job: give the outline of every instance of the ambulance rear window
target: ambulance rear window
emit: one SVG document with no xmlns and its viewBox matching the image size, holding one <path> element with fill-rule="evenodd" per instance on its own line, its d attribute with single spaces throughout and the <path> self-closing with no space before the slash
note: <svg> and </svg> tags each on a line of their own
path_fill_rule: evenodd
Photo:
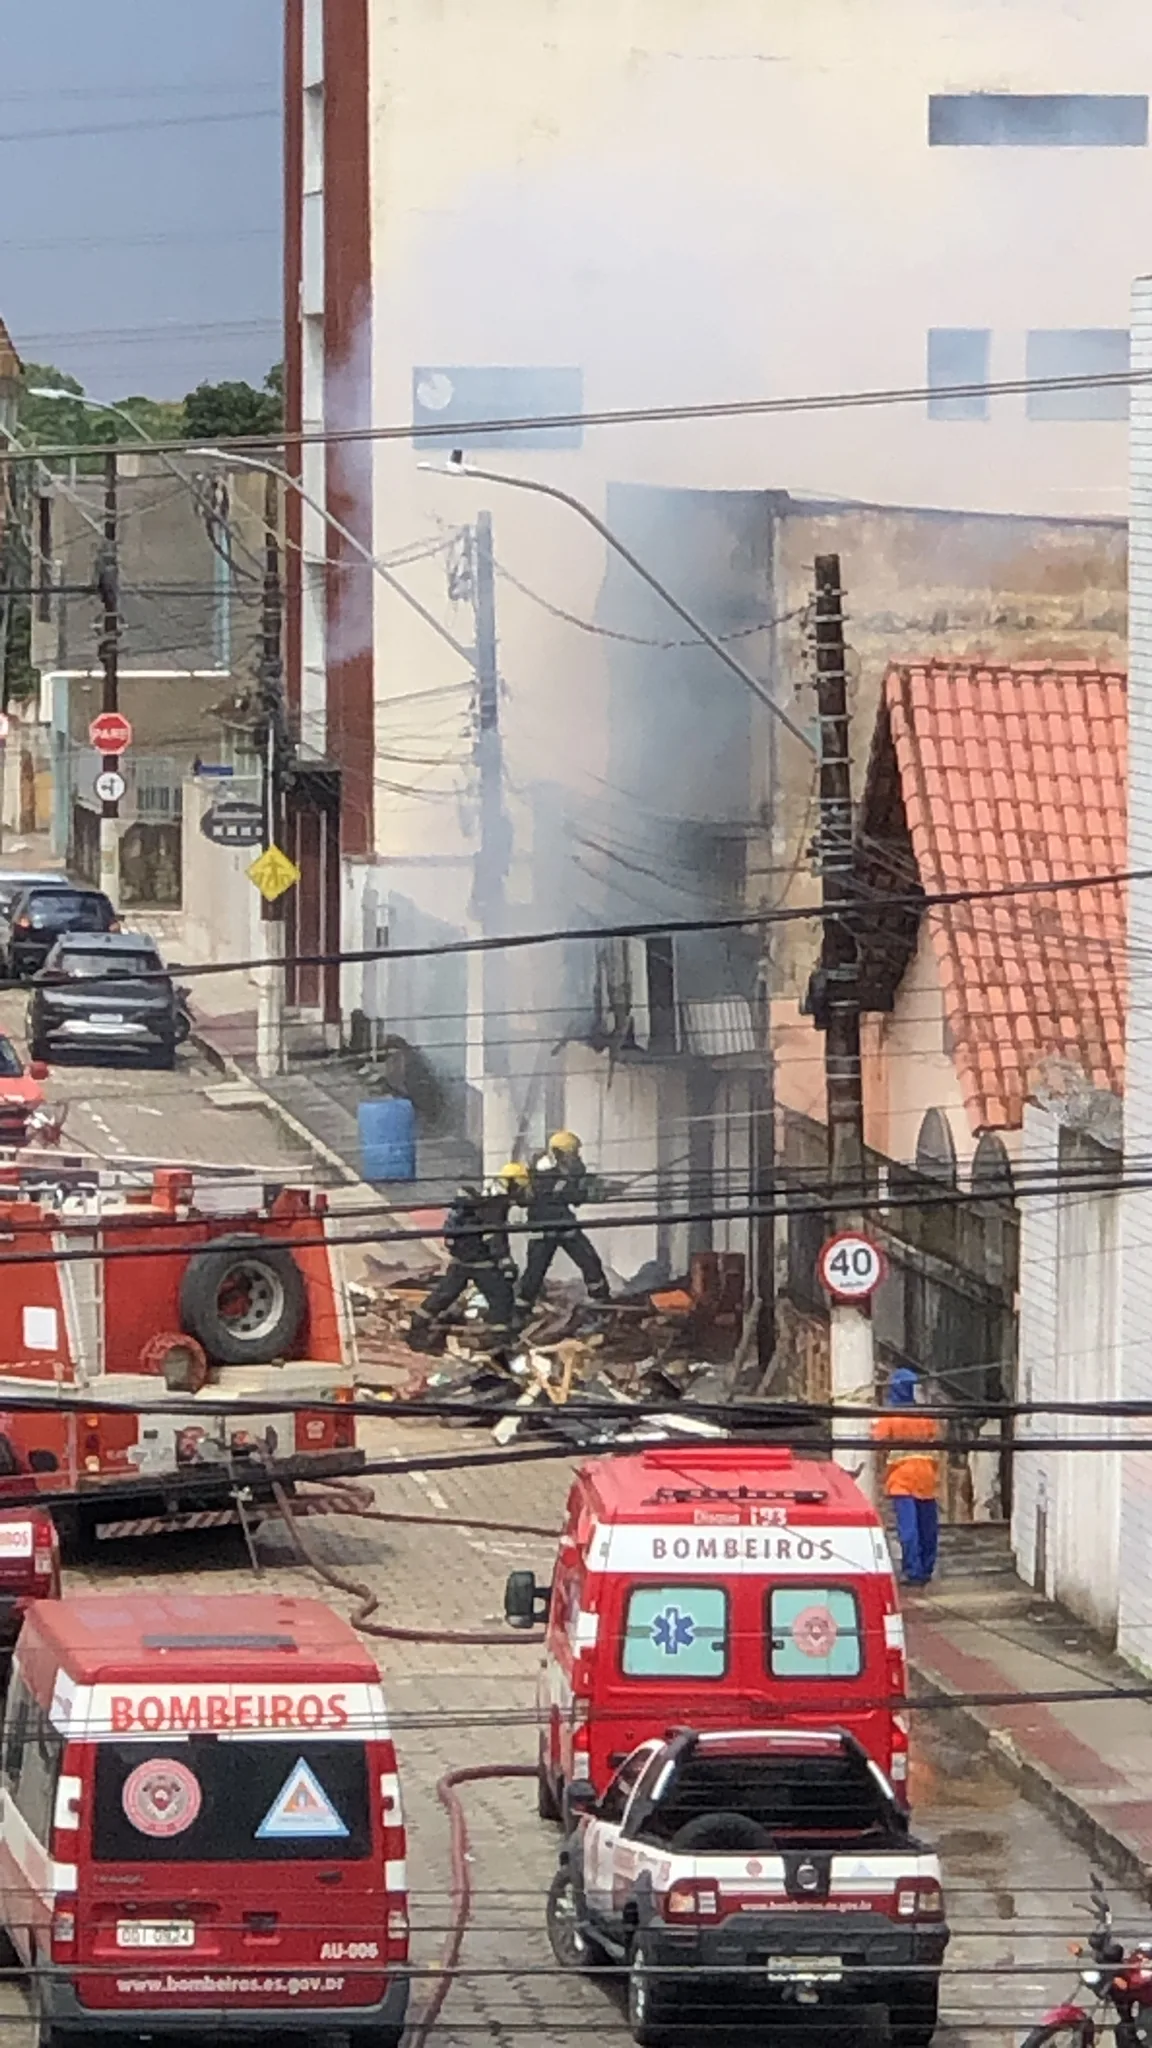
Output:
<svg viewBox="0 0 1152 2048">
<path fill-rule="evenodd" d="M 92 1855 L 98 1863 L 203 1863 L 363 1859 L 371 1853 L 371 1824 L 366 1755 L 362 1744 L 342 1741 L 244 1741 L 192 1735 L 186 1742 L 102 1742 L 97 1746 Z"/>
<path fill-rule="evenodd" d="M 635 1586 L 629 1596 L 624 1629 L 622 1670 L 625 1677 L 719 1679 L 726 1674 L 728 1650 L 728 1595 L 722 1587 L 683 1583 Z"/>
<path fill-rule="evenodd" d="M 864 1666 L 859 1604 L 852 1588 L 804 1585 L 793 1587 L 774 1586 L 767 1595 L 767 1665 L 772 1676 L 784 1679 L 844 1679 L 859 1676 Z"/>
</svg>

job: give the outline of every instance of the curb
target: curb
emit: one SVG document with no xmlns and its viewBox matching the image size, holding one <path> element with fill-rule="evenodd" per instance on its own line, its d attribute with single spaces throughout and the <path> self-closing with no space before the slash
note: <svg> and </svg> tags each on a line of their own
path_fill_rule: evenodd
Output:
<svg viewBox="0 0 1152 2048">
<path fill-rule="evenodd" d="M 202 1029 L 194 1026 L 188 1040 L 220 1074 L 249 1088 L 259 1095 L 268 1113 L 334 1171 L 345 1185 L 356 1187 L 367 1186 L 346 1161 L 263 1088 L 258 1080 L 212 1040 Z"/>
<path fill-rule="evenodd" d="M 1008 1732 L 994 1723 L 987 1711 L 960 1702 L 962 1697 L 950 1683 L 909 1651 L 908 1672 L 912 1697 L 925 1692 L 956 1703 L 942 1708 L 958 1736 L 987 1755 L 999 1771 L 1070 1837 L 1086 1849 L 1095 1863 L 1129 1889 L 1152 1902 L 1152 1867 L 1137 1845 L 1120 1829 L 1109 1826 L 1043 1765 L 1025 1754 Z"/>
</svg>

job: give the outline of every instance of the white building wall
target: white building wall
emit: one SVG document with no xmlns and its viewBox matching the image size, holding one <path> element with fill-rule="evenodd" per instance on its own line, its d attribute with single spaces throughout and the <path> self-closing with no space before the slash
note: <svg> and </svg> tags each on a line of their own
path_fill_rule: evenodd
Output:
<svg viewBox="0 0 1152 2048">
<path fill-rule="evenodd" d="M 1094 1180 L 1119 1168 L 1117 1154 L 1076 1138 L 1048 1109 L 1029 1104 L 1023 1130 L 1018 1398 L 1025 1404 L 1090 1404 L 1119 1397 L 1122 1195 L 1098 1191 L 1071 1192 L 1077 1174 Z M 1020 1575 L 1108 1636 L 1115 1636 L 1118 1620 L 1122 1461 L 1119 1452 L 1061 1449 L 1022 1451 L 1015 1460 L 1012 1541 Z M 1046 1405 L 1038 1415 L 1018 1419 L 1017 1442 L 1057 1437 L 1065 1444 L 1117 1434 L 1114 1423 L 1094 1414 L 1059 1414 Z M 1059 1196 L 1048 1192 L 1062 1168 L 1066 1187 Z"/>
<path fill-rule="evenodd" d="M 1131 453 L 1129 728 L 1129 868 L 1136 873 L 1152 871 L 1152 383 L 1135 383 L 1132 392 Z M 1129 888 L 1129 990 L 1125 1107 L 1125 1156 L 1130 1169 L 1152 1152 L 1152 882 L 1134 879 Z M 1124 1655 L 1152 1670 L 1152 1449 L 1127 1453 L 1123 1460 L 1120 1573 L 1121 1583 L 1119 1646 Z M 1152 1400 L 1152 1324 L 1148 1302 L 1148 1276 L 1152 1245 L 1152 1191 L 1134 1187 L 1123 1196 L 1122 1391 L 1126 1399 Z M 1132 295 L 1132 357 L 1134 370 L 1152 377 L 1152 277 L 1139 277 Z M 1127 1423 L 1126 1435 L 1151 1435 L 1148 1424 Z"/>
</svg>

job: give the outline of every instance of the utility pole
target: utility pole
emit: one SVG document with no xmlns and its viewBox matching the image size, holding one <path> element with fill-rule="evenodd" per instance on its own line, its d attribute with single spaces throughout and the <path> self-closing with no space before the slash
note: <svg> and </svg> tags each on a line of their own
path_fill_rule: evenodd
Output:
<svg viewBox="0 0 1152 2048">
<path fill-rule="evenodd" d="M 822 945 L 820 963 L 810 991 L 809 1005 L 818 1028 L 824 1032 L 829 1191 L 838 1203 L 865 1194 L 859 944 L 851 919 L 858 906 L 853 884 L 854 850 L 850 752 L 840 558 L 826 554 L 815 561 L 815 640 L 819 749 L 819 856 L 822 891 Z M 871 1315 L 865 1306 L 833 1301 L 831 1308 L 831 1397 L 838 1409 L 871 1404 L 875 1392 Z M 856 1470 L 863 1464 L 862 1483 L 871 1491 L 874 1459 L 857 1449 L 836 1454 L 838 1461 Z M 861 1426 L 845 1413 L 833 1423 L 833 1436 L 861 1435 Z M 861 1220 L 837 1209 L 836 1230 L 853 1229 Z"/>
<path fill-rule="evenodd" d="M 97 575 L 97 588 L 103 608 L 99 654 L 103 670 L 102 712 L 118 713 L 120 626 L 119 592 L 118 461 L 114 448 L 105 454 L 104 474 L 103 540 Z M 99 885 L 115 907 L 119 907 L 119 800 L 102 800 L 99 833 Z M 119 760 L 104 759 L 103 767 L 117 769 Z"/>
<path fill-rule="evenodd" d="M 497 935 L 505 931 L 505 885 L 508 856 L 508 833 L 503 804 L 503 756 L 500 715 L 492 520 L 489 511 L 478 512 L 472 546 L 473 605 L 475 626 L 474 658 L 477 683 L 475 756 L 479 785 L 479 843 L 474 867 L 473 910 L 482 937 Z M 494 1118 L 493 1081 L 508 1074 L 507 1048 L 501 1041 L 506 1037 L 503 992 L 506 985 L 504 964 L 497 953 L 476 955 L 469 1001 L 471 1029 L 478 1029 L 479 1089 L 483 1112 L 482 1148 L 484 1170 L 495 1170 L 511 1149 L 506 1123 L 511 1127 L 511 1105 L 505 1100 L 503 1119 Z"/>
<path fill-rule="evenodd" d="M 271 474 L 266 477 L 264 498 L 265 554 L 261 624 L 261 656 L 259 670 L 262 700 L 264 849 L 280 844 L 282 821 L 282 782 L 286 743 L 283 698 L 282 631 L 283 606 L 279 551 L 279 499 L 277 479 Z M 263 965 L 258 975 L 256 1071 L 264 1077 L 284 1072 L 284 976 L 285 935 L 284 897 L 273 899 L 261 898 L 260 930 Z"/>
</svg>

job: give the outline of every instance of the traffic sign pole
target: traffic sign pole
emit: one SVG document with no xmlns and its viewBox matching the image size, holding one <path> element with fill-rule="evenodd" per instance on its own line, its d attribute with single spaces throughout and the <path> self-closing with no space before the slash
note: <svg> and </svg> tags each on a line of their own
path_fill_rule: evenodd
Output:
<svg viewBox="0 0 1152 2048">
<path fill-rule="evenodd" d="M 118 465 L 115 450 L 109 450 L 105 457 L 103 545 L 96 578 L 103 603 L 102 630 L 99 649 L 103 672 L 102 713 L 111 723 L 119 713 L 118 697 L 120 620 L 119 605 L 118 510 Z M 119 799 L 102 800 L 99 833 L 99 885 L 115 907 L 119 908 L 120 894 L 119 853 Z M 115 752 L 105 755 L 101 762 L 102 773 L 117 772 Z"/>
</svg>

